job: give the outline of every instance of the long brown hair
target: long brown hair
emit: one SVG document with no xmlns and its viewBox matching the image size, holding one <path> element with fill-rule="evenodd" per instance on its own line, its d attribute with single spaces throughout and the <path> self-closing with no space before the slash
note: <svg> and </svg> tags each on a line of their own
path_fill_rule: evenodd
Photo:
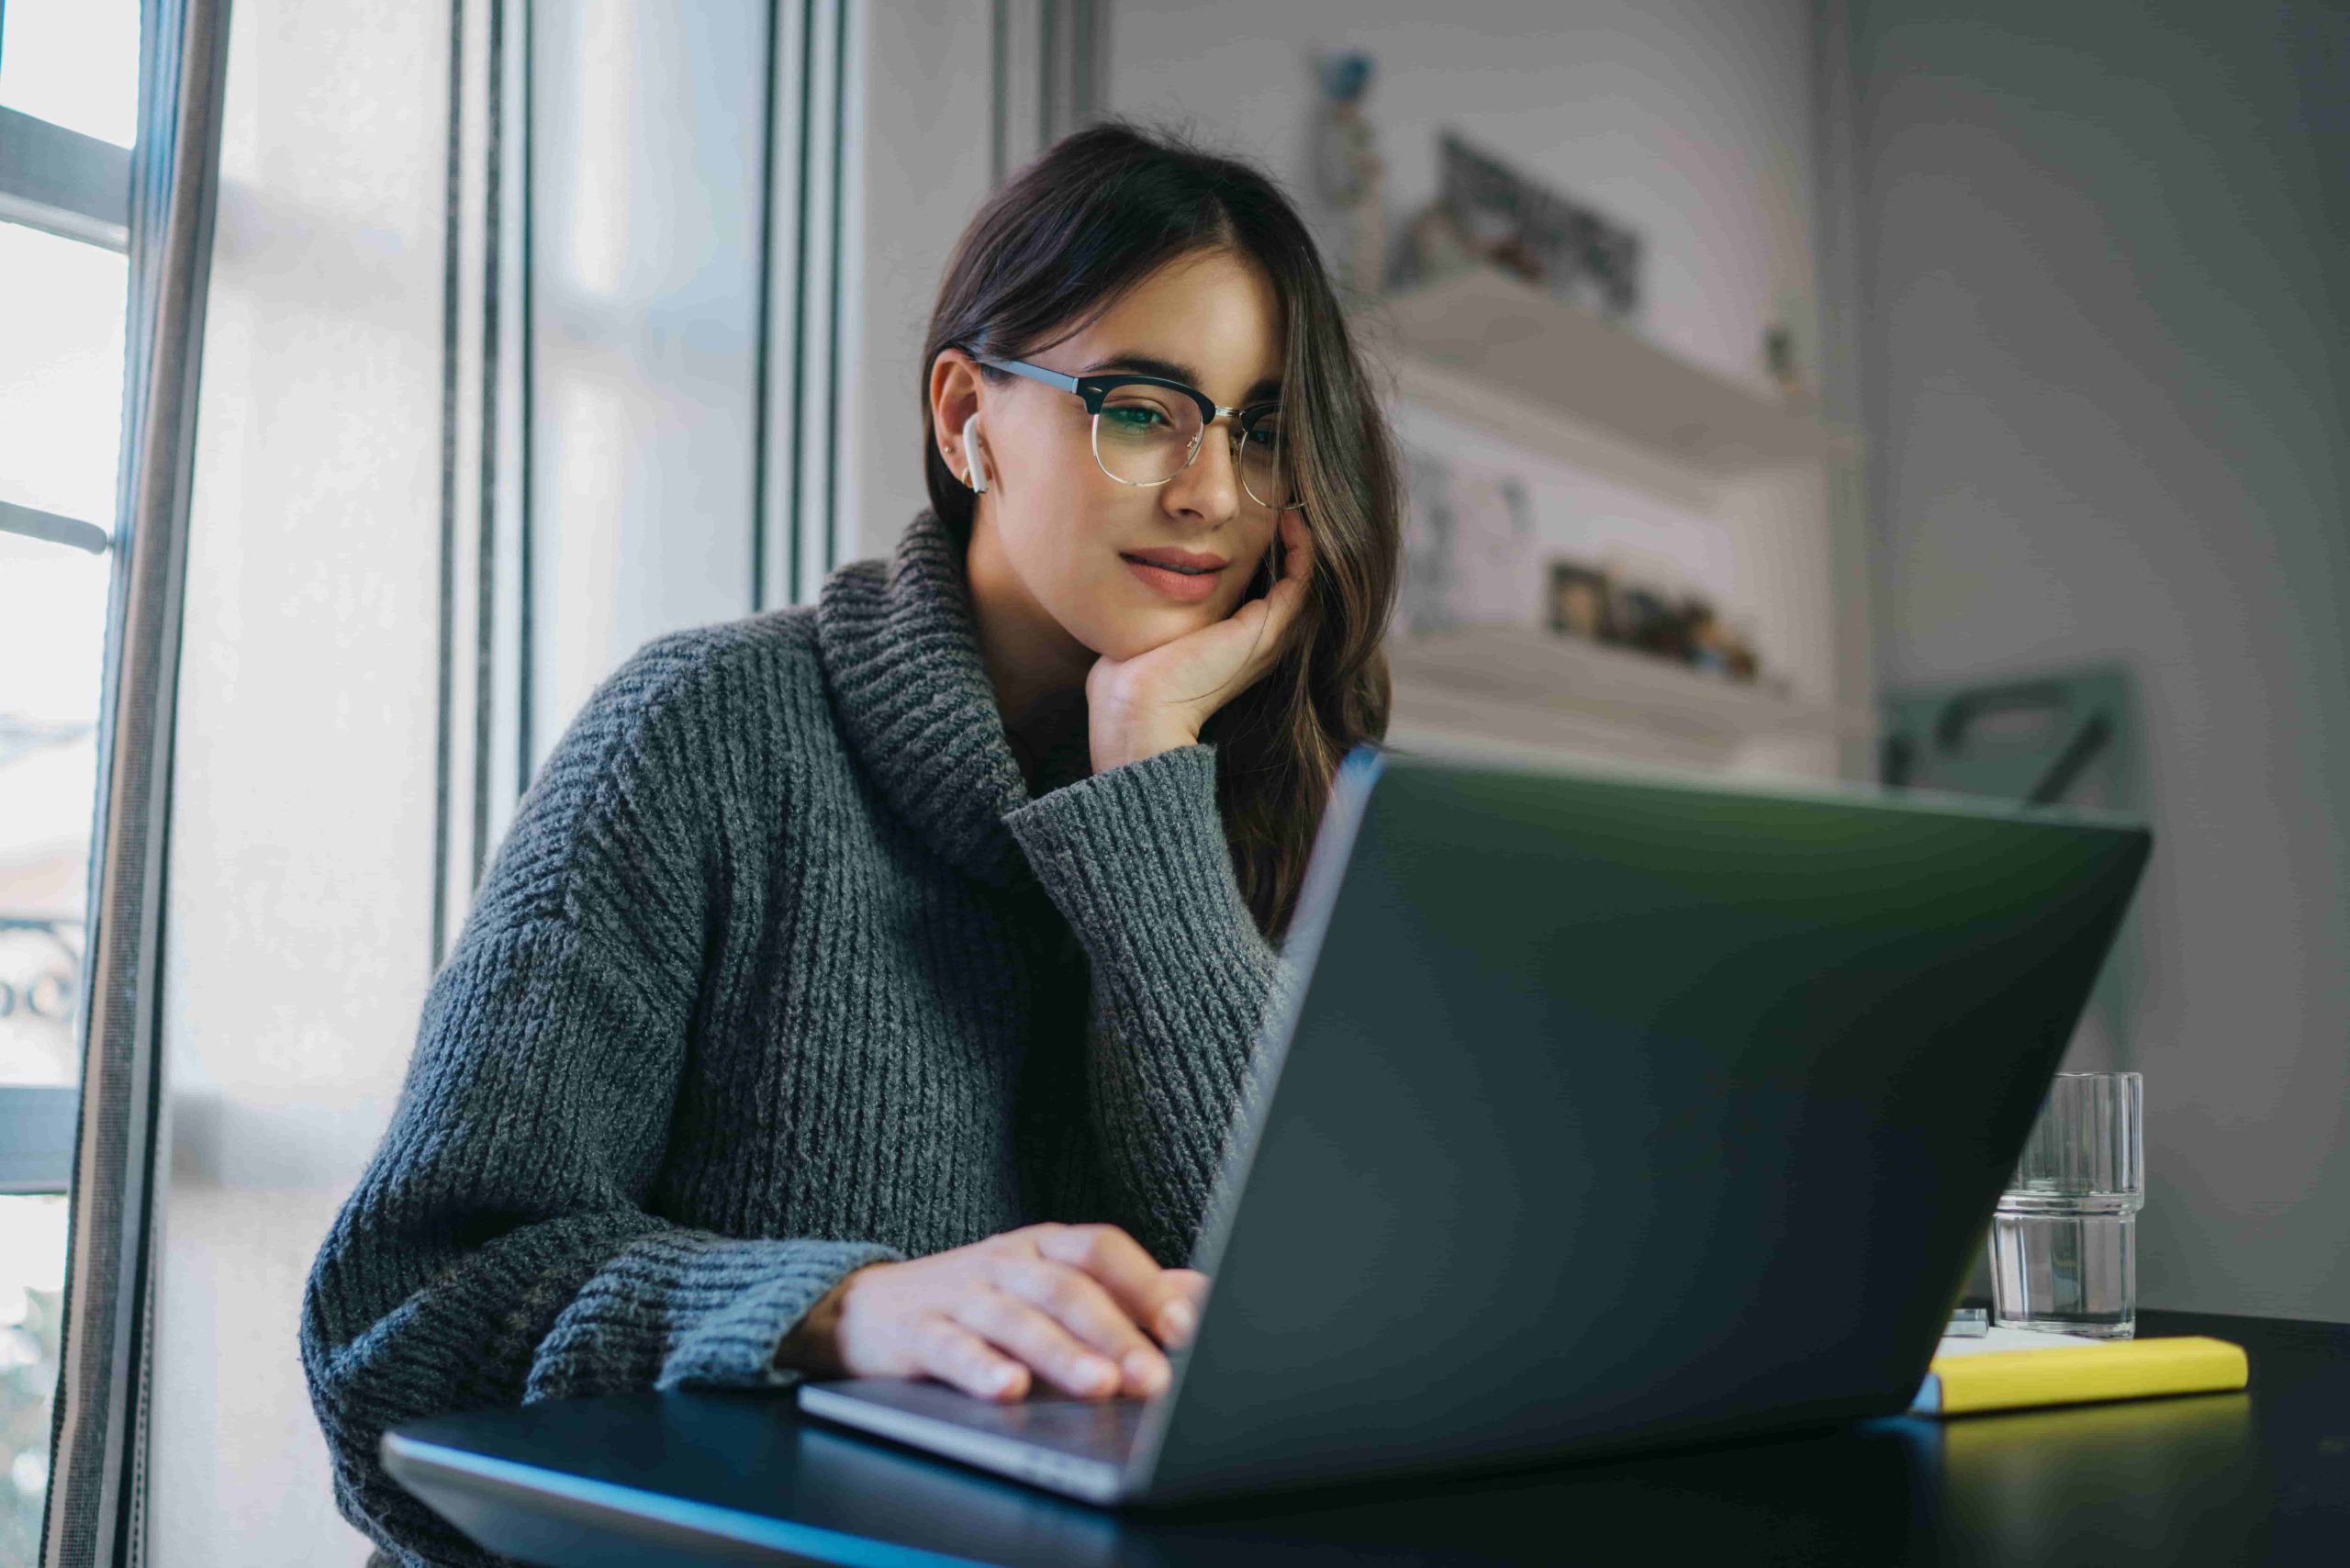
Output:
<svg viewBox="0 0 2350 1568">
<path fill-rule="evenodd" d="M 1264 173 L 1244 162 L 1210 153 L 1173 134 L 1113 118 L 1065 137 L 993 194 L 962 235 L 946 270 L 921 360 L 925 484 L 935 514 L 968 544 L 975 504 L 929 437 L 929 368 L 946 347 L 998 357 L 1026 357 L 1079 330 L 1163 264 L 1202 251 L 1224 250 L 1263 267 L 1285 312 L 1284 428 L 1315 550 L 1309 592 L 1274 666 L 1210 717 L 1201 737 L 1217 745 L 1219 804 L 1238 885 L 1262 932 L 1276 941 L 1285 933 L 1337 764 L 1354 745 L 1385 735 L 1391 692 L 1382 641 L 1396 595 L 1402 492 L 1393 442 L 1309 232 L 1293 207 Z"/>
</svg>

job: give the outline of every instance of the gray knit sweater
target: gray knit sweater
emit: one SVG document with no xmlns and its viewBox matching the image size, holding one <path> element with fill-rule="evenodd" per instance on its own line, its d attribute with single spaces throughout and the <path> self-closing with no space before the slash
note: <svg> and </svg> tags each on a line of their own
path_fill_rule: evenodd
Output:
<svg viewBox="0 0 2350 1568">
<path fill-rule="evenodd" d="M 924 512 L 892 556 L 837 571 L 814 607 L 775 611 L 655 640 L 600 686 L 538 771 L 429 997 L 389 1130 L 322 1244 L 306 1287 L 299 1346 L 343 1515 L 382 1545 L 374 1562 L 496 1562 L 388 1479 L 376 1452 L 386 1428 L 424 1415 L 677 1384 L 781 1387 L 778 1341 L 852 1267 L 940 1251 L 1044 1218 L 1113 1220 L 1169 1267 L 1189 1259 L 1278 962 L 1238 893 L 1215 801 L 1214 750 L 1198 744 L 1087 777 L 1082 756 L 1045 766 L 1033 796 L 1010 752 L 974 637 L 959 544 Z"/>
</svg>

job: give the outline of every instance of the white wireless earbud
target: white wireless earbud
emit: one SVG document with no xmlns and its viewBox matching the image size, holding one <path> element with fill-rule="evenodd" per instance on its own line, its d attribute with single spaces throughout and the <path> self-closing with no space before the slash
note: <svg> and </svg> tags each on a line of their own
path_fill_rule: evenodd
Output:
<svg viewBox="0 0 2350 1568">
<path fill-rule="evenodd" d="M 978 442 L 977 419 L 976 414 L 966 420 L 960 432 L 967 466 L 966 483 L 974 493 L 983 493 L 989 486 Z"/>
</svg>

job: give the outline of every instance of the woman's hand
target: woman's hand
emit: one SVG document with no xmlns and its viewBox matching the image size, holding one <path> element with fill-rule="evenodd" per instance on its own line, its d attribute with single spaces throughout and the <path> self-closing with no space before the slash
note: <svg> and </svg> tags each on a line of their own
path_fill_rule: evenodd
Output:
<svg viewBox="0 0 2350 1568">
<path fill-rule="evenodd" d="M 1089 671 L 1086 687 L 1091 757 L 1096 773 L 1196 741 L 1206 718 L 1270 668 L 1305 597 L 1313 566 L 1311 537 L 1297 509 L 1281 512 L 1276 524 L 1287 553 L 1282 577 L 1262 598 L 1247 602 L 1228 617 L 1126 660 L 1099 657 Z"/>
<path fill-rule="evenodd" d="M 1162 1269 L 1126 1232 L 1113 1225 L 1046 1223 L 1003 1233 L 968 1246 L 901 1262 L 871 1264 L 852 1271 L 809 1312 L 778 1349 L 777 1362 L 819 1376 L 934 1377 L 979 1397 L 1011 1402 L 1026 1396 L 1035 1373 L 1077 1397 L 1151 1396 L 1167 1389 L 1172 1372 L 1160 1346 L 1176 1347 L 1190 1338 L 1207 1287 L 1206 1276 L 1190 1269 Z"/>
</svg>

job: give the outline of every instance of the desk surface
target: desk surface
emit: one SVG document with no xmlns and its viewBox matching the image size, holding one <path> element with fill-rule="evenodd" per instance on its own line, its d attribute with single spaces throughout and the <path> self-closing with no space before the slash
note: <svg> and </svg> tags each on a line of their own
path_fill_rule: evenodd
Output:
<svg viewBox="0 0 2350 1568">
<path fill-rule="evenodd" d="M 568 1401 L 410 1422 L 400 1435 L 442 1451 L 431 1474 L 403 1464 L 401 1480 L 486 1546 L 542 1564 L 817 1562 L 868 1568 L 942 1568 L 948 1563 L 1247 1567 L 1278 1562 L 1521 1563 L 1603 1561 L 1953 1564 L 2350 1563 L 2350 1327 L 2148 1311 L 2141 1334 L 2209 1333 L 2245 1346 L 2252 1367 L 2249 1391 L 1930 1422 L 1891 1418 L 1830 1432 L 1505 1474 L 1297 1493 L 1143 1513 L 1109 1513 L 800 1417 L 787 1394 L 680 1391 Z"/>
</svg>

